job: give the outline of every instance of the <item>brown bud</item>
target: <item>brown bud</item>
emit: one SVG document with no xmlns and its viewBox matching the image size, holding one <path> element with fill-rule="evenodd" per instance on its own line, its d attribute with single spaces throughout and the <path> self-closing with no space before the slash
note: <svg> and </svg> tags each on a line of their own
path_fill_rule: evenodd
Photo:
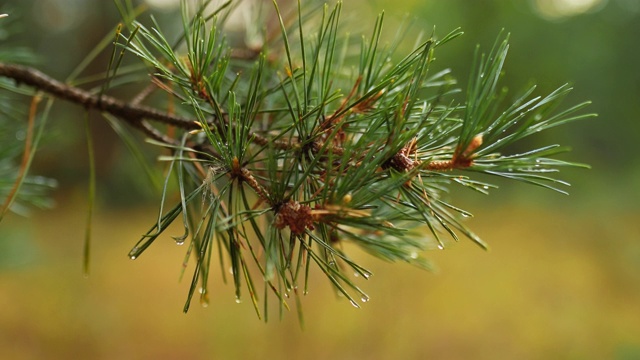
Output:
<svg viewBox="0 0 640 360">
<path fill-rule="evenodd" d="M 313 231 L 313 218 L 310 207 L 306 205 L 303 205 L 293 200 L 289 200 L 289 201 L 281 205 L 277 212 L 275 220 L 275 226 L 279 229 L 283 229 L 288 226 L 293 234 L 299 235 L 304 233 L 307 228 Z"/>
</svg>

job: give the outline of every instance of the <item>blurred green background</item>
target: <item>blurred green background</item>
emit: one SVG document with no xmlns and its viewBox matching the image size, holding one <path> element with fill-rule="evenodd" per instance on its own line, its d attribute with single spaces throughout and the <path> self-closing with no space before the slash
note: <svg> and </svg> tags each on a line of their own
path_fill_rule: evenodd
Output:
<svg viewBox="0 0 640 360">
<path fill-rule="evenodd" d="M 322 274 L 313 274 L 310 294 L 303 298 L 306 329 L 301 330 L 294 311 L 279 321 L 275 310 L 268 325 L 258 321 L 249 302 L 235 304 L 232 287 L 214 277 L 209 308 L 194 306 L 186 316 L 181 312 L 189 282 L 178 282 L 185 251 L 167 237 L 134 262 L 125 255 L 153 220 L 158 195 L 150 191 L 123 144 L 101 120 L 93 124 L 98 153 L 99 205 L 96 209 L 91 277 L 84 279 L 81 271 L 88 171 L 81 110 L 59 102 L 48 130 L 49 136 L 36 159 L 35 172 L 57 178 L 61 187 L 55 194 L 57 209 L 35 212 L 28 218 L 9 216 L 0 225 L 0 359 L 149 359 L 243 359 L 247 358 L 426 359 L 640 359 L 640 212 L 638 143 L 640 139 L 640 0 L 439 0 L 369 1 L 344 3 L 345 28 L 357 21 L 356 29 L 371 29 L 377 12 L 385 10 L 389 35 L 406 12 L 417 20 L 414 29 L 444 34 L 460 25 L 466 34 L 437 52 L 438 66 L 451 67 L 463 87 L 476 43 L 489 48 L 502 27 L 512 34 L 505 82 L 515 93 L 534 80 L 543 94 L 568 81 L 576 87 L 569 102 L 594 101 L 589 110 L 600 117 L 556 129 L 533 140 L 538 144 L 559 143 L 574 147 L 564 158 L 591 164 L 592 170 L 567 170 L 561 175 L 572 184 L 569 197 L 529 186 L 497 182 L 502 188 L 487 197 L 464 191 L 452 193 L 453 201 L 477 214 L 468 224 L 490 244 L 493 250 L 485 253 L 467 241 L 427 255 L 440 269 L 434 275 L 403 264 L 387 264 L 353 250 L 354 255 L 376 275 L 361 283 L 372 299 L 358 310 L 336 297 Z M 0 0 L 0 9 L 19 17 L 23 33 L 1 41 L 0 46 L 17 45 L 32 49 L 39 57 L 36 67 L 63 80 L 102 37 L 114 28 L 119 16 L 111 0 Z M 160 21 L 178 26 L 171 9 L 152 8 Z M 105 70 L 107 56 L 96 61 L 89 73 Z"/>
</svg>

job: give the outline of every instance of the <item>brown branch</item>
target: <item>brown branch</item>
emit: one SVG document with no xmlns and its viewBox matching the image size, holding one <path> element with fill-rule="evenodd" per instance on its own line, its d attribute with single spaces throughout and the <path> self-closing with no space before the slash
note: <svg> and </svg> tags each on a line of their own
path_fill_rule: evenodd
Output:
<svg viewBox="0 0 640 360">
<path fill-rule="evenodd" d="M 237 157 L 232 158 L 232 167 L 230 170 L 230 174 L 232 178 L 235 178 L 245 182 L 252 188 L 262 201 L 266 202 L 271 206 L 273 206 L 268 190 L 264 188 L 247 168 L 241 166 Z"/>
<path fill-rule="evenodd" d="M 142 131 L 153 139 L 175 145 L 175 141 L 150 125 L 146 120 L 172 125 L 187 130 L 201 130 L 200 124 L 190 119 L 182 117 L 139 104 L 139 98 L 128 103 L 107 95 L 97 95 L 85 90 L 61 82 L 52 78 L 33 68 L 0 62 L 0 76 L 14 79 L 17 84 L 24 84 L 35 88 L 52 96 L 75 103 L 90 109 L 94 109 L 106 112 L 123 120 Z M 425 165 L 427 170 L 442 171 L 468 167 L 472 164 L 472 153 L 482 142 L 482 137 L 477 135 L 463 152 L 458 149 L 451 160 L 443 161 L 433 161 Z M 408 171 L 421 163 L 409 157 L 411 150 L 408 144 L 387 162 L 387 166 L 394 168 L 399 171 Z M 300 149 L 300 143 L 269 139 L 257 133 L 249 133 L 250 137 L 254 143 L 264 146 L 271 143 L 274 148 L 283 150 L 292 149 Z M 264 201 L 267 197 L 265 189 L 257 186 L 255 179 L 242 171 L 236 173 L 253 188 Z M 337 154 L 341 154 L 345 151 L 339 146 L 329 144 L 328 151 Z M 323 146 L 322 142 L 314 142 L 310 148 L 318 154 Z M 353 95 L 353 89 L 348 98 Z"/>
<path fill-rule="evenodd" d="M 457 147 L 450 160 L 431 161 L 427 166 L 427 170 L 434 171 L 447 171 L 457 169 L 463 169 L 472 166 L 475 155 L 475 151 L 482 145 L 483 139 L 483 134 L 479 134 L 474 136 L 466 148 L 462 151 L 460 146 Z"/>
<path fill-rule="evenodd" d="M 140 127 L 137 123 L 145 119 L 172 125 L 189 130 L 194 130 L 200 128 L 192 120 L 178 116 L 159 111 L 153 108 L 142 105 L 127 103 L 107 95 L 99 96 L 85 90 L 65 84 L 52 78 L 33 68 L 17 65 L 7 64 L 0 62 L 0 76 L 14 79 L 16 83 L 28 85 L 55 97 L 78 104 L 90 109 L 95 109 L 109 113 L 135 126 Z"/>
<path fill-rule="evenodd" d="M 7 77 L 15 80 L 17 84 L 23 84 L 33 87 L 50 95 L 88 108 L 106 112 L 123 120 L 142 131 L 152 138 L 167 143 L 174 144 L 175 142 L 143 120 L 148 120 L 175 126 L 187 130 L 200 130 L 201 126 L 193 120 L 161 111 L 138 103 L 143 99 L 139 96 L 134 98 L 132 102 L 127 103 L 107 95 L 98 96 L 90 92 L 61 82 L 52 78 L 33 68 L 0 62 L 0 77 Z M 249 137 L 256 143 L 263 146 L 271 143 L 275 148 L 284 150 L 299 148 L 297 143 L 292 144 L 281 140 L 271 140 L 257 133 L 250 133 Z M 142 94 L 146 95 L 146 88 Z M 158 82 L 153 83 L 158 87 Z"/>
</svg>

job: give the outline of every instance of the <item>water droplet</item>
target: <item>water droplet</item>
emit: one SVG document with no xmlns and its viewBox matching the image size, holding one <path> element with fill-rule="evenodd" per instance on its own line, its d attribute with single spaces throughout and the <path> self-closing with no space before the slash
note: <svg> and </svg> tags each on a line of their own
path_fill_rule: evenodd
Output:
<svg viewBox="0 0 640 360">
<path fill-rule="evenodd" d="M 285 298 L 289 298 L 290 296 L 288 292 L 285 292 L 284 294 Z"/>
<path fill-rule="evenodd" d="M 362 302 L 367 302 L 371 299 L 366 295 L 363 295 L 361 299 Z"/>
<path fill-rule="evenodd" d="M 471 214 L 467 213 L 463 213 L 465 212 L 461 213 L 462 217 L 468 218 L 471 217 Z"/>
<path fill-rule="evenodd" d="M 183 240 L 177 240 L 176 238 L 175 242 L 177 246 L 178 245 L 179 246 L 184 245 L 185 241 Z"/>
<path fill-rule="evenodd" d="M 20 141 L 24 141 L 26 137 L 26 132 L 24 130 L 20 130 L 15 133 L 16 140 Z"/>
<path fill-rule="evenodd" d="M 439 248 L 437 249 L 443 250 L 444 248 L 445 247 L 441 244 L 440 243 L 437 247 Z"/>
<path fill-rule="evenodd" d="M 208 294 L 204 293 L 200 298 L 200 302 L 201 306 L 206 308 L 207 307 L 209 306 L 209 299 Z"/>
<path fill-rule="evenodd" d="M 135 260 L 136 259 L 136 255 L 131 255 L 130 258 L 131 260 Z"/>
<path fill-rule="evenodd" d="M 235 302 L 239 304 L 243 301 L 239 298 L 241 297 L 236 297 Z"/>
<path fill-rule="evenodd" d="M 363 275 L 365 279 L 369 279 L 369 277 L 373 274 L 368 273 L 364 273 Z"/>
<path fill-rule="evenodd" d="M 484 190 L 488 190 L 489 188 L 489 186 L 485 185 L 482 187 Z"/>
<path fill-rule="evenodd" d="M 413 252 L 410 254 L 410 258 L 413 259 L 417 259 L 419 255 L 418 254 L 417 252 Z"/>
</svg>

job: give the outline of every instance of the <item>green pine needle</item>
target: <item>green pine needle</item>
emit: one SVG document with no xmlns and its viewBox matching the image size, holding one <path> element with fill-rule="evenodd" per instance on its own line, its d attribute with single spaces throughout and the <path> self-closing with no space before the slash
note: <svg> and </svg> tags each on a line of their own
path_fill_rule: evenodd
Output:
<svg viewBox="0 0 640 360">
<path fill-rule="evenodd" d="M 115 44 L 105 74 L 87 76 L 82 81 L 103 80 L 96 92 L 102 95 L 116 87 L 133 86 L 142 79 L 153 79 L 126 108 L 132 112 L 143 103 L 171 120 L 159 121 L 139 115 L 113 114 L 96 104 L 136 158 L 145 163 L 132 135 L 121 126 L 125 122 L 149 135 L 163 153 L 158 160 L 168 162 L 157 218 L 127 255 L 134 260 L 166 233 L 174 221 L 182 221 L 182 231 L 170 235 L 178 245 L 188 243 L 183 266 L 193 263 L 191 283 L 183 310 L 187 312 L 197 293 L 202 306 L 209 304 L 210 284 L 216 273 L 212 263 L 218 261 L 223 282 L 232 281 L 237 302 L 249 298 L 259 318 L 268 320 L 270 308 L 277 306 L 281 317 L 293 298 L 302 324 L 301 296 L 308 292 L 313 271 L 324 274 L 337 293 L 358 308 L 369 299 L 359 283 L 372 273 L 348 255 L 343 243 L 350 243 L 383 260 L 407 262 L 426 269 L 433 269 L 424 252 L 448 247 L 452 241 L 469 240 L 486 250 L 489 246 L 463 221 L 472 214 L 454 203 L 459 187 L 487 194 L 498 186 L 476 178 L 484 174 L 563 192 L 568 183 L 557 177 L 560 168 L 587 166 L 557 158 L 569 148 L 557 145 L 539 146 L 515 153 L 511 149 L 540 132 L 594 116 L 583 112 L 588 102 L 567 106 L 563 104 L 572 87 L 564 85 L 548 94 L 538 94 L 535 85 L 512 98 L 500 84 L 509 48 L 508 35 L 500 33 L 488 54 L 476 49 L 466 92 L 459 89 L 451 71 L 435 61 L 435 55 L 463 34 L 458 28 L 441 37 L 418 35 L 414 49 L 402 55 L 404 29 L 389 41 L 382 13 L 365 34 L 349 34 L 342 20 L 343 3 L 319 8 L 298 4 L 297 11 L 286 12 L 273 0 L 275 30 L 265 26 L 261 46 L 250 49 L 227 36 L 226 21 L 235 5 L 230 0 L 209 12 L 210 0 L 191 8 L 182 0 L 180 33 L 167 34 L 153 16 L 143 19 L 131 1 L 116 1 L 125 29 L 115 31 Z M 88 264 L 95 177 L 91 140 L 87 124 L 90 170 L 89 214 L 85 247 L 85 272 Z M 69 77 L 74 80 L 113 39 L 111 32 Z M 163 105 L 146 95 L 159 91 L 172 100 Z M 125 55 L 137 58 L 139 65 L 124 64 Z M 0 86 L 18 94 L 21 90 L 0 81 Z M 155 177 L 155 172 L 143 165 L 146 176 Z"/>
</svg>

